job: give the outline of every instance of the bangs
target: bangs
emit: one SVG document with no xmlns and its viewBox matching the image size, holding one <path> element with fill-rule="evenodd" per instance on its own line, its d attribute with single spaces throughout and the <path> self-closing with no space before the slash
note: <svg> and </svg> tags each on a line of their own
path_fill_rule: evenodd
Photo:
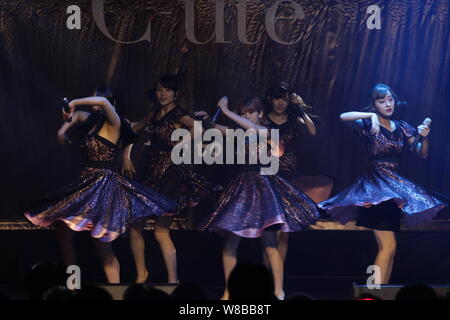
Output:
<svg viewBox="0 0 450 320">
<path fill-rule="evenodd" d="M 290 94 L 292 93 L 292 89 L 290 84 L 286 82 L 283 81 L 278 83 L 271 86 L 266 93 L 266 98 L 279 99 L 284 99 L 289 98 Z"/>
<path fill-rule="evenodd" d="M 367 107 L 364 108 L 363 111 L 367 111 L 374 112 L 375 108 L 375 101 L 381 99 L 385 98 L 389 91 L 394 101 L 396 107 L 402 106 L 407 104 L 406 102 L 402 101 L 400 101 L 398 95 L 388 86 L 382 83 L 377 83 L 374 87 L 371 94 L 371 98 Z"/>
<path fill-rule="evenodd" d="M 175 92 L 179 91 L 178 90 L 178 79 L 176 75 L 165 75 L 161 77 L 158 82 L 157 85 L 159 84 L 163 87 L 167 89 L 169 89 Z"/>
<path fill-rule="evenodd" d="M 257 97 L 251 96 L 253 97 L 248 97 L 243 100 L 238 109 L 239 114 L 240 113 L 247 112 L 251 113 L 256 112 L 263 112 L 263 106 L 259 98 Z"/>
<path fill-rule="evenodd" d="M 286 85 L 275 85 L 270 88 L 267 93 L 267 97 L 269 97 L 273 99 L 288 99 L 290 94 L 290 90 L 288 86 Z"/>
<path fill-rule="evenodd" d="M 252 113 L 262 111 L 258 109 L 255 105 L 251 104 L 246 104 L 248 105 L 244 105 L 240 106 L 239 111 L 241 113 L 247 112 Z"/>
<path fill-rule="evenodd" d="M 389 91 L 393 97 L 393 94 L 390 89 L 391 88 L 385 87 L 378 87 L 380 88 L 375 88 L 373 92 L 373 100 L 376 100 L 385 98 L 388 93 Z"/>
</svg>

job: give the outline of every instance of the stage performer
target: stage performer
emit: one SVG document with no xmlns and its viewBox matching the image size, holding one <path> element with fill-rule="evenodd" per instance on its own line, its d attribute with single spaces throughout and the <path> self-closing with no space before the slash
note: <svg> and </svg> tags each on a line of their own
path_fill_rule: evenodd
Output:
<svg viewBox="0 0 450 320">
<path fill-rule="evenodd" d="M 416 128 L 401 120 L 394 120 L 393 116 L 401 103 L 395 93 L 389 86 L 379 83 L 373 89 L 368 107 L 362 112 L 347 112 L 340 115 L 341 120 L 356 129 L 367 145 L 370 164 L 368 171 L 349 187 L 328 200 L 322 202 L 318 205 L 342 224 L 356 219 L 356 224 L 372 229 L 378 244 L 378 252 L 374 264 L 380 268 L 380 285 L 389 283 L 396 251 L 396 244 L 395 231 L 399 231 L 402 212 L 405 217 L 407 226 L 412 226 L 420 222 L 432 219 L 446 204 L 430 194 L 420 186 L 399 175 L 397 171 L 400 154 L 405 147 L 412 147 L 420 157 L 426 158 L 429 146 L 428 136 L 430 132 L 429 122 L 420 125 Z M 421 138 L 420 142 L 414 145 L 415 138 Z"/>
<path fill-rule="evenodd" d="M 219 194 L 222 188 L 211 183 L 207 179 L 193 171 L 192 165 L 182 164 L 176 165 L 172 162 L 171 155 L 172 148 L 179 142 L 171 140 L 172 131 L 179 128 L 186 128 L 193 134 L 194 119 L 177 103 L 178 93 L 178 79 L 176 75 L 163 75 L 157 82 L 156 87 L 148 92 L 152 100 L 156 101 L 156 105 L 144 119 L 134 124 L 133 129 L 139 133 L 143 132 L 147 137 L 150 144 L 149 156 L 146 160 L 148 166 L 143 178 L 143 184 L 152 188 L 178 202 L 178 207 L 171 211 L 169 216 L 160 217 L 156 220 L 154 234 L 160 246 L 168 276 L 168 283 L 179 283 L 177 268 L 176 248 L 170 236 L 170 229 L 172 221 L 174 215 L 179 215 L 184 209 L 195 206 L 203 199 L 214 193 Z M 137 272 L 137 283 L 146 282 L 149 275 L 145 261 L 145 243 L 142 233 L 145 224 L 139 223 L 131 227 L 130 239 Z M 136 172 L 131 158 L 132 144 L 124 151 L 123 162 L 123 170 L 126 175 L 133 176 Z"/>
<path fill-rule="evenodd" d="M 41 226 L 47 226 L 57 222 L 57 234 L 63 259 L 66 265 L 76 264 L 76 256 L 73 241 L 73 231 L 82 231 L 89 230 L 102 263 L 108 282 L 113 283 L 120 283 L 120 265 L 111 246 L 111 242 L 127 231 L 130 225 L 151 216 L 159 216 L 176 207 L 177 203 L 154 191 L 149 188 L 124 178 L 113 169 L 119 143 L 124 140 L 130 142 L 135 136 L 127 121 L 117 114 L 111 89 L 105 86 L 100 86 L 95 89 L 93 96 L 72 100 L 68 103 L 69 113 L 64 112 L 66 120 L 58 131 L 57 138 L 60 143 L 67 143 L 66 132 L 77 124 L 82 137 L 82 148 L 85 154 L 85 162 L 80 178 L 61 190 L 55 195 L 50 196 L 36 203 L 25 215 L 32 223 Z M 80 105 L 91 106 L 90 112 L 75 110 Z"/>
<path fill-rule="evenodd" d="M 226 285 L 230 275 L 237 262 L 237 251 L 241 238 L 261 238 L 265 253 L 267 256 L 274 279 L 275 296 L 279 299 L 284 299 L 283 282 L 284 267 L 282 258 L 277 248 L 277 229 L 286 232 L 293 232 L 307 229 L 309 225 L 314 224 L 319 215 L 316 205 L 310 198 L 278 174 L 264 175 L 260 174 L 261 163 L 251 164 L 248 160 L 245 164 L 236 164 L 234 176 L 222 193 L 213 212 L 202 225 L 200 229 L 217 231 L 224 235 L 223 261 L 225 280 Z M 235 113 L 228 108 L 228 99 L 224 97 L 217 103 L 224 115 L 233 121 L 241 128 L 267 131 L 267 122 L 264 118 L 263 106 L 259 98 L 255 97 L 246 98 Z M 269 150 L 273 145 L 274 155 L 278 156 L 280 151 L 276 143 L 269 139 L 266 143 L 270 143 Z M 212 124 L 226 135 L 227 126 Z M 251 148 L 251 142 L 245 144 L 247 155 Z M 228 291 L 226 287 L 222 299 L 228 299 Z M 199 112 L 205 119 L 209 117 L 205 112 Z M 256 147 L 260 149 L 262 142 L 260 142 Z"/>
</svg>

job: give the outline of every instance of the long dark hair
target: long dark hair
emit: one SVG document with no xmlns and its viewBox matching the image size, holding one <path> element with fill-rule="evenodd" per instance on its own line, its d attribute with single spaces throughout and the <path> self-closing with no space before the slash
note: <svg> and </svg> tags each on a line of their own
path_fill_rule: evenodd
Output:
<svg viewBox="0 0 450 320">
<path fill-rule="evenodd" d="M 119 102 L 117 97 L 114 93 L 111 87 L 104 85 L 98 85 L 94 90 L 94 95 L 106 98 L 114 107 L 116 111 L 119 116 L 121 123 L 120 138 L 119 140 L 121 145 L 125 146 L 129 144 L 137 142 L 138 136 L 131 128 L 130 124 L 120 115 Z M 104 114 L 101 112 L 94 112 L 87 120 L 78 126 L 78 134 L 81 136 L 89 133 L 94 126 L 99 126 L 103 124 L 104 118 Z"/>
<path fill-rule="evenodd" d="M 291 116 L 297 117 L 302 112 L 306 114 L 313 119 L 318 117 L 312 113 L 312 107 L 306 104 L 300 96 L 301 100 L 300 107 L 301 107 L 301 111 L 299 114 L 298 107 L 290 103 L 291 96 L 294 92 L 290 84 L 283 81 L 278 83 L 274 84 L 268 89 L 266 93 L 265 104 L 265 110 L 268 115 L 272 110 L 272 99 L 288 99 L 288 106 L 286 111 L 290 117 Z"/>
<path fill-rule="evenodd" d="M 150 89 L 146 91 L 146 93 L 148 97 L 153 103 L 158 104 L 158 102 L 156 98 L 156 94 L 155 94 L 158 83 L 159 84 L 165 88 L 172 89 L 170 90 L 174 91 L 175 95 L 177 95 L 179 90 L 179 78 L 177 74 L 165 74 L 167 75 L 162 75 L 157 81 L 153 88 Z"/>
<path fill-rule="evenodd" d="M 376 111 L 375 106 L 375 101 L 379 99 L 383 99 L 386 96 L 388 92 L 390 92 L 394 100 L 395 104 L 394 114 L 398 113 L 397 112 L 397 108 L 408 104 L 402 100 L 401 102 L 398 96 L 388 85 L 381 83 L 377 83 L 372 90 L 368 106 L 366 106 L 363 110 L 367 112 L 374 112 Z"/>
</svg>

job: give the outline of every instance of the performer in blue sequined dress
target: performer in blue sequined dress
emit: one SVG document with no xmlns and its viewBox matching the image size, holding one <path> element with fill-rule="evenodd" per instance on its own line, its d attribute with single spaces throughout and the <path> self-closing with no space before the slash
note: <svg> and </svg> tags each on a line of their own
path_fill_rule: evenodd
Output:
<svg viewBox="0 0 450 320">
<path fill-rule="evenodd" d="M 172 160 L 171 154 L 173 148 L 178 142 L 171 140 L 172 134 L 176 129 L 184 129 L 191 130 L 194 126 L 194 119 L 179 104 L 177 100 L 179 90 L 178 77 L 174 75 L 163 75 L 158 81 L 155 87 L 149 93 L 155 103 L 154 107 L 144 119 L 134 124 L 132 129 L 139 133 L 143 133 L 150 144 L 148 156 L 146 160 L 148 165 L 142 183 L 147 186 L 176 201 L 179 205 L 167 215 L 156 219 L 154 234 L 160 248 L 166 267 L 168 283 L 179 283 L 176 248 L 170 236 L 170 232 L 173 216 L 181 214 L 187 208 L 197 206 L 202 199 L 213 197 L 221 191 L 221 187 L 212 183 L 207 179 L 194 171 L 193 165 L 183 164 L 175 164 Z M 140 283 L 147 281 L 149 274 L 145 259 L 145 243 L 142 232 L 145 225 L 138 223 L 133 225 L 130 231 L 130 242 L 134 257 L 137 272 L 136 282 Z M 126 175 L 132 177 L 135 171 L 131 156 L 132 144 L 126 148 L 123 158 L 123 170 Z"/>
<path fill-rule="evenodd" d="M 367 112 L 348 112 L 341 114 L 341 120 L 349 124 L 356 129 L 367 145 L 370 163 L 369 170 L 354 183 L 343 191 L 328 200 L 322 202 L 318 205 L 339 222 L 344 223 L 356 219 L 356 224 L 373 229 L 379 248 L 375 263 L 380 267 L 381 275 L 380 284 L 388 283 L 391 275 L 396 248 L 395 231 L 400 230 L 400 220 L 403 213 L 407 225 L 411 226 L 423 221 L 432 219 L 446 204 L 428 193 L 424 188 L 399 175 L 397 171 L 399 157 L 404 147 L 408 147 L 413 143 L 417 132 L 423 139 L 415 149 L 419 156 L 426 159 L 428 150 L 428 135 L 431 129 L 423 124 L 415 128 L 405 122 L 391 119 L 399 104 L 398 96 L 386 84 L 377 84 L 373 90 Z"/>
<path fill-rule="evenodd" d="M 120 281 L 120 267 L 117 259 L 109 243 L 128 230 L 131 224 L 151 216 L 159 216 L 175 208 L 178 204 L 150 188 L 124 178 L 113 169 L 119 141 L 125 137 L 129 139 L 133 133 L 126 120 L 119 117 L 115 110 L 114 105 L 107 98 L 113 99 L 109 88 L 103 87 L 96 89 L 94 96 L 73 100 L 68 104 L 71 112 L 70 120 L 65 122 L 58 132 L 58 140 L 62 143 L 66 142 L 65 132 L 76 124 L 82 123 L 80 130 L 84 131 L 82 142 L 82 147 L 85 153 L 85 162 L 80 178 L 54 195 L 42 200 L 24 215 L 33 223 L 40 226 L 47 226 L 60 221 L 64 222 L 57 225 L 58 232 L 63 259 L 66 265 L 76 264 L 75 251 L 72 239 L 74 231 L 90 231 L 92 237 L 99 241 L 94 242 L 103 264 L 104 269 L 109 282 L 116 283 Z M 93 112 L 75 111 L 77 105 L 87 105 L 92 106 Z"/>
<path fill-rule="evenodd" d="M 295 93 L 289 83 L 285 82 L 279 82 L 271 86 L 267 91 L 265 99 L 265 105 L 266 117 L 270 128 L 279 130 L 280 138 L 280 145 L 283 150 L 283 154 L 280 158 L 280 176 L 287 180 L 298 188 L 317 203 L 326 200 L 330 196 L 333 185 L 333 180 L 324 174 L 317 156 L 317 149 L 311 150 L 305 142 L 311 140 L 319 131 L 312 119 L 318 118 L 312 114 L 312 107 L 307 105 L 299 95 Z M 288 249 L 288 245 L 289 233 L 278 231 L 278 249 L 284 261 L 286 257 Z M 268 266 L 267 259 L 264 259 L 264 264 Z"/>
<path fill-rule="evenodd" d="M 319 214 L 314 201 L 278 174 L 262 175 L 260 171 L 262 164 L 258 161 L 253 164 L 248 161 L 244 164 L 235 165 L 235 175 L 225 188 L 219 199 L 215 209 L 208 219 L 203 223 L 200 229 L 217 231 L 225 235 L 225 241 L 223 252 L 223 259 L 225 279 L 227 284 L 230 273 L 236 265 L 236 256 L 241 237 L 250 238 L 261 238 L 274 279 L 275 295 L 280 299 L 284 299 L 283 284 L 283 260 L 277 248 L 277 231 L 290 232 L 305 230 L 318 219 Z M 262 123 L 264 117 L 262 104 L 258 98 L 250 97 L 244 100 L 239 109 L 237 114 L 228 109 L 227 97 L 223 97 L 218 104 L 223 113 L 240 127 L 244 129 L 263 130 L 267 128 Z M 272 137 L 268 142 L 272 145 L 269 149 L 280 155 L 276 144 Z M 226 135 L 228 127 L 214 124 L 216 128 Z M 247 143 L 245 154 L 249 154 L 251 143 Z M 198 116 L 208 117 L 205 112 L 197 112 Z M 228 299 L 228 293 L 226 289 L 223 298 Z M 259 148 L 263 142 L 259 141 L 257 147 Z M 237 150 L 240 155 L 244 150 Z"/>
</svg>

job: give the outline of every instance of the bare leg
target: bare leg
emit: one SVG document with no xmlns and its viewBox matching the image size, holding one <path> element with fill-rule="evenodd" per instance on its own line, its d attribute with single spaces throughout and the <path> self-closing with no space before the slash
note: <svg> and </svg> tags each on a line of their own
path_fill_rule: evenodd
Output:
<svg viewBox="0 0 450 320">
<path fill-rule="evenodd" d="M 262 241 L 264 249 L 270 264 L 274 280 L 275 295 L 281 300 L 283 300 L 285 295 L 283 289 L 284 267 L 283 261 L 279 251 L 277 248 L 277 236 L 276 232 L 272 231 L 264 231 L 262 237 Z"/>
<path fill-rule="evenodd" d="M 73 240 L 74 235 L 74 231 L 69 228 L 63 221 L 59 221 L 56 226 L 56 236 L 60 248 L 60 252 L 63 263 L 66 267 L 72 265 L 76 265 L 76 252 Z"/>
<path fill-rule="evenodd" d="M 137 276 L 136 279 L 136 283 L 145 283 L 148 277 L 148 272 L 146 264 L 145 255 L 145 241 L 142 233 L 145 225 L 145 221 L 134 224 L 130 229 L 130 243 L 135 263 Z"/>
<path fill-rule="evenodd" d="M 179 283 L 177 272 L 177 264 L 176 249 L 172 240 L 170 236 L 170 226 L 172 218 L 164 216 L 164 217 L 159 217 L 155 226 L 155 232 L 154 230 L 155 237 L 159 244 L 163 257 L 165 263 L 168 276 L 168 283 Z"/>
<path fill-rule="evenodd" d="M 118 260 L 112 248 L 111 243 L 101 241 L 97 239 L 94 239 L 94 244 L 98 254 L 101 260 L 105 274 L 109 283 L 120 283 L 120 265 Z"/>
<path fill-rule="evenodd" d="M 241 238 L 237 235 L 230 232 L 226 234 L 225 241 L 222 256 L 224 272 L 225 282 L 225 290 L 221 300 L 229 300 L 229 294 L 227 286 L 229 278 L 231 273 L 235 267 L 237 262 L 237 251 Z"/>
<path fill-rule="evenodd" d="M 289 233 L 284 232 L 280 231 L 277 231 L 277 249 L 278 249 L 283 262 L 284 263 L 286 258 L 288 246 L 289 237 Z M 267 258 L 267 255 L 265 251 L 263 251 L 263 263 L 266 268 L 270 270 L 270 264 Z"/>
<path fill-rule="evenodd" d="M 381 284 L 388 284 L 390 279 L 391 271 L 392 273 L 393 263 L 396 251 L 396 243 L 395 232 L 391 231 L 373 230 L 378 244 L 378 251 L 377 256 L 375 261 L 375 265 L 379 266 L 381 274 L 380 280 Z"/>
<path fill-rule="evenodd" d="M 286 257 L 288 248 L 289 234 L 289 233 L 280 231 L 278 234 L 278 241 L 277 248 L 284 264 Z"/>
</svg>

